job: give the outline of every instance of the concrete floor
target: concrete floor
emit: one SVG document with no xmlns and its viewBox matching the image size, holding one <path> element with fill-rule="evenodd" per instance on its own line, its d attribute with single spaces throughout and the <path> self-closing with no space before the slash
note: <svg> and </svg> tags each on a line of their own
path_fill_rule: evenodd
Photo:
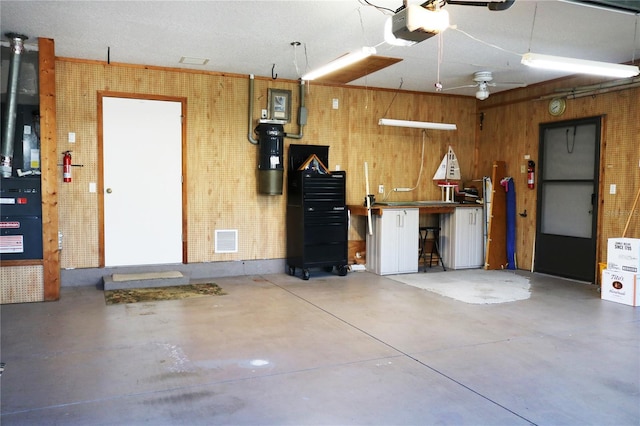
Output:
<svg viewBox="0 0 640 426">
<path fill-rule="evenodd" d="M 1 306 L 1 361 L 7 364 L 1 378 L 1 425 L 50 424 L 79 425 L 127 424 L 340 425 L 521 425 L 640 425 L 640 309 L 600 300 L 596 286 L 534 274 L 531 278 L 532 295 L 528 300 L 490 305 L 467 304 L 366 272 L 354 272 L 345 277 L 312 271 L 309 282 L 283 274 L 214 279 L 229 295 L 173 301 L 106 306 L 102 291 L 91 286 L 63 288 L 60 302 Z"/>
</svg>

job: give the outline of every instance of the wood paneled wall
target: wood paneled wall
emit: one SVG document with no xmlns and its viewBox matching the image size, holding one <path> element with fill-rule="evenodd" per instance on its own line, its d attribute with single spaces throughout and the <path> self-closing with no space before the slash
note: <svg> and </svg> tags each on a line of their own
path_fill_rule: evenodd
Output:
<svg viewBox="0 0 640 426">
<path fill-rule="evenodd" d="M 59 183 L 60 228 L 65 238 L 61 258 L 63 268 L 99 267 L 98 194 L 89 192 L 89 183 L 97 181 L 97 91 L 106 91 L 182 97 L 187 98 L 187 165 L 188 263 L 285 258 L 286 230 L 285 226 L 286 192 L 281 196 L 260 195 L 257 190 L 258 147 L 248 141 L 248 116 L 249 76 L 189 71 L 58 58 L 56 65 L 58 140 L 58 159 L 65 150 L 73 150 L 73 162 L 85 166 L 74 169 L 73 183 Z M 286 151 L 290 143 L 329 145 L 330 169 L 340 168 L 347 171 L 347 199 L 350 204 L 363 203 L 365 193 L 364 162 L 368 163 L 371 188 L 378 198 L 377 187 L 382 183 L 389 192 L 394 187 L 418 187 L 414 192 L 389 194 L 388 200 L 437 199 L 441 194 L 431 179 L 448 146 L 452 145 L 460 160 L 463 179 L 475 179 L 475 99 L 462 97 L 391 91 L 365 88 L 309 84 L 304 88 L 308 117 L 303 139 L 285 139 Z M 299 82 L 256 77 L 253 119 L 260 117 L 260 110 L 267 107 L 267 88 L 291 90 L 294 107 L 299 103 Z M 388 109 L 387 118 L 456 123 L 459 130 L 451 132 L 382 127 L 376 123 Z M 216 254 L 213 250 L 214 229 L 238 229 L 239 251 L 233 254 Z M 364 239 L 364 222 L 354 218 L 350 239 Z M 291 123 L 284 127 L 286 132 L 297 134 L 297 110 Z M 423 134 L 425 146 L 423 169 L 420 175 Z M 76 133 L 76 143 L 68 143 L 68 132 Z M 333 99 L 338 99 L 339 109 L 332 109 Z"/>
<path fill-rule="evenodd" d="M 507 174 L 515 179 L 517 198 L 517 212 L 527 211 L 527 217 L 517 216 L 517 256 L 519 269 L 530 269 L 536 225 L 536 191 L 526 188 L 526 175 L 520 169 L 528 163 L 523 157 L 528 154 L 538 164 L 539 124 L 544 123 L 597 116 L 603 117 L 600 169 L 598 244 L 597 261 L 606 262 L 607 238 L 621 237 L 626 221 L 632 216 L 626 237 L 640 238 L 640 210 L 630 211 L 640 186 L 640 88 L 635 88 L 574 99 L 568 99 L 565 113 L 559 117 L 553 117 L 548 112 L 548 99 L 540 100 L 543 96 L 553 95 L 557 90 L 599 83 L 595 78 L 566 78 L 549 83 L 492 95 L 488 100 L 478 103 L 478 112 L 484 115 L 483 130 L 478 129 L 478 140 L 479 160 L 477 166 L 478 174 L 489 174 L 493 160 L 504 160 L 507 165 Z M 617 184 L 617 194 L 609 194 L 609 184 Z"/>
<path fill-rule="evenodd" d="M 438 199 L 441 193 L 431 179 L 448 146 L 452 145 L 459 159 L 463 180 L 467 182 L 490 175 L 493 161 L 504 160 L 517 185 L 517 212 L 528 211 L 527 218 L 517 217 L 517 256 L 520 269 L 530 269 L 536 218 L 536 192 L 526 188 L 526 175 L 520 172 L 527 153 L 537 163 L 539 123 L 600 115 L 604 117 L 602 144 L 599 241 L 599 261 L 606 259 L 606 238 L 620 236 L 630 213 L 632 220 L 626 236 L 640 238 L 640 213 L 629 211 L 640 184 L 640 89 L 631 89 L 568 101 L 567 109 L 563 117 L 553 118 L 547 113 L 547 102 L 538 99 L 559 89 L 597 82 L 593 79 L 565 79 L 493 95 L 482 103 L 473 98 L 355 87 L 309 84 L 304 88 L 308 117 L 303 139 L 285 139 L 286 147 L 292 143 L 330 145 L 330 169 L 340 168 L 347 171 L 347 198 L 349 204 L 362 204 L 365 193 L 364 163 L 368 162 L 370 187 L 378 200 L 385 198 L 390 201 Z M 98 197 L 88 190 L 89 182 L 97 182 L 97 141 L 96 93 L 102 90 L 143 94 L 185 97 L 188 105 L 187 160 L 188 262 L 192 262 L 285 258 L 285 224 L 286 192 L 281 196 L 260 195 L 257 191 L 258 148 L 247 140 L 249 76 L 106 63 L 58 58 L 56 65 L 58 159 L 68 148 L 74 151 L 74 162 L 85 166 L 75 170 L 73 184 L 59 183 L 60 228 L 64 235 L 62 268 L 98 267 Z M 299 103 L 299 82 L 255 77 L 254 120 L 267 108 L 267 88 L 291 90 L 294 107 Z M 389 118 L 456 123 L 459 130 L 451 132 L 385 127 L 378 126 L 378 118 Z M 214 229 L 239 229 L 239 252 L 232 254 L 213 253 Z M 365 239 L 366 220 L 352 217 L 350 240 Z M 294 108 L 292 123 L 285 127 L 285 132 L 298 134 L 297 112 Z M 389 193 L 393 187 L 416 187 L 416 191 L 407 193 Z M 618 188 L 617 195 L 609 195 L 608 188 L 614 182 Z M 76 132 L 76 144 L 67 143 L 69 132 Z M 384 184 L 387 194 L 377 194 L 378 184 Z M 424 162 L 420 159 L 423 138 L 425 143 Z M 338 99 L 339 109 L 332 109 L 333 99 Z"/>
</svg>

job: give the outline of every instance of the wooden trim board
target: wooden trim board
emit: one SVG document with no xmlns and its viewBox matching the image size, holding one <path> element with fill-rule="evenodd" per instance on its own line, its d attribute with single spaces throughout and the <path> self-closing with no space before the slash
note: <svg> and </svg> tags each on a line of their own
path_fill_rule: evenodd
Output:
<svg viewBox="0 0 640 426">
<path fill-rule="evenodd" d="M 485 269 L 490 270 L 501 269 L 505 269 L 508 263 L 506 245 L 506 194 L 499 182 L 506 176 L 506 163 L 503 161 L 495 161 L 493 165 L 492 174 L 492 189 L 491 210 L 489 213 L 489 228 L 485 261 Z"/>
</svg>

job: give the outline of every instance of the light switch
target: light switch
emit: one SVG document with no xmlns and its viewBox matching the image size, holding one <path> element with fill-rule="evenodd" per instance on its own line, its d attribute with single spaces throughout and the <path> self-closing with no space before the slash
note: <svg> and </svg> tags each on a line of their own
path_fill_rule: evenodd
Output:
<svg viewBox="0 0 640 426">
<path fill-rule="evenodd" d="M 75 143 L 76 141 L 76 136 L 75 132 L 69 132 L 68 135 L 68 142 L 71 143 Z"/>
<path fill-rule="evenodd" d="M 337 110 L 339 107 L 339 100 L 337 98 L 333 98 L 332 103 L 332 108 Z"/>
<path fill-rule="evenodd" d="M 92 193 L 96 193 L 97 191 L 97 187 L 95 182 L 90 182 L 89 185 L 89 192 Z"/>
<path fill-rule="evenodd" d="M 611 184 L 610 187 L 610 194 L 616 194 L 616 184 Z"/>
</svg>

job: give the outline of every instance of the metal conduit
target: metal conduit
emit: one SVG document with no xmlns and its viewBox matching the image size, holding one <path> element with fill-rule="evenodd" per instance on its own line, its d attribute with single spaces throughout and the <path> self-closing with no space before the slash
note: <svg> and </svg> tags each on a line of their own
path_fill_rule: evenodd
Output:
<svg viewBox="0 0 640 426">
<path fill-rule="evenodd" d="M 304 135 L 303 130 L 306 123 L 307 115 L 307 111 L 305 105 L 305 84 L 304 80 L 300 80 L 299 91 L 299 103 L 298 116 L 299 134 L 285 134 L 285 137 L 289 138 L 298 139 L 302 139 Z"/>
<path fill-rule="evenodd" d="M 298 117 L 299 133 L 297 134 L 285 134 L 285 138 L 302 139 L 304 135 L 303 130 L 306 123 L 307 113 L 305 105 L 305 84 L 304 80 L 300 80 L 299 90 L 300 102 Z M 249 88 L 248 111 L 248 132 L 247 137 L 249 142 L 256 145 L 260 142 L 253 137 L 254 128 L 253 130 L 253 117 L 252 117 L 254 105 L 254 74 L 249 74 Z"/>
<path fill-rule="evenodd" d="M 248 134 L 247 136 L 250 143 L 257 145 L 258 141 L 253 138 L 253 118 L 252 118 L 254 102 L 254 75 L 250 73 L 249 80 L 249 90 L 248 123 Z"/>
<path fill-rule="evenodd" d="M 640 77 L 634 77 L 636 78 L 618 80 L 595 84 L 564 89 L 556 89 L 555 93 L 542 96 L 538 100 L 546 100 L 558 97 L 565 97 L 569 99 L 573 99 L 588 96 L 607 93 L 634 88 L 640 86 Z"/>
</svg>

